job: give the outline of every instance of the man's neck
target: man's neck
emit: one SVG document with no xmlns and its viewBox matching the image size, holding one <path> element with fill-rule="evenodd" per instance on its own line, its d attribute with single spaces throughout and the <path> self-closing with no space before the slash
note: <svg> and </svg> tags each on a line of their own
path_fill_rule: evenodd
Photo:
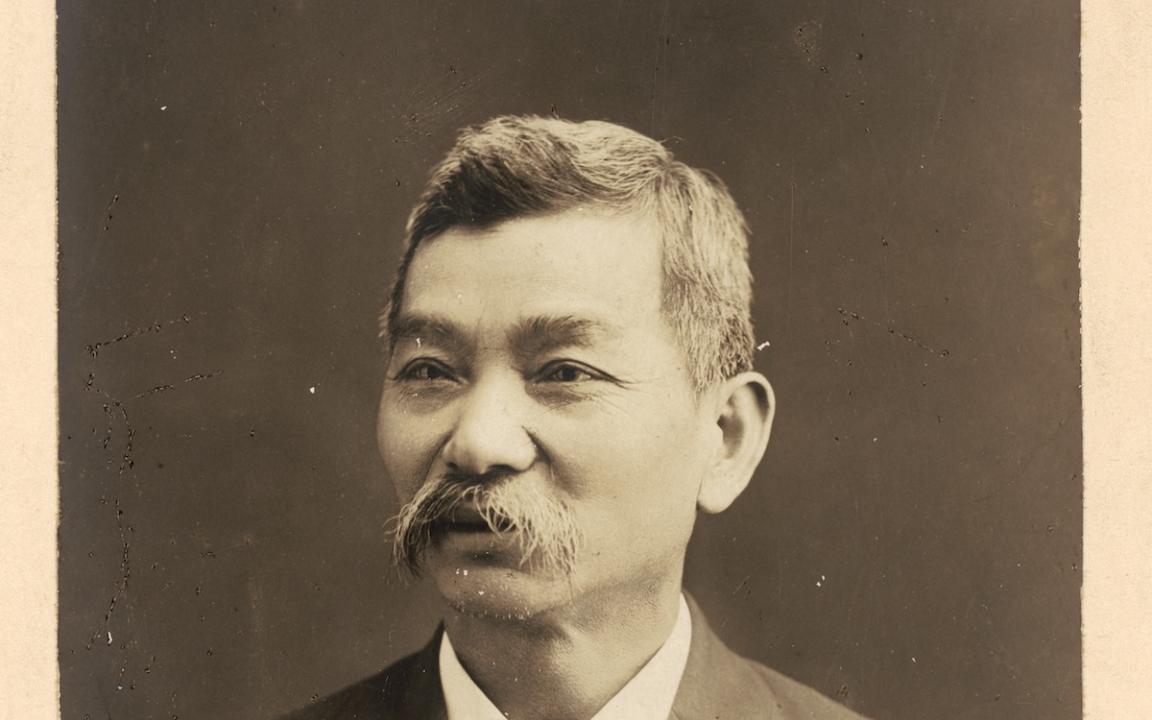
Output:
<svg viewBox="0 0 1152 720">
<path fill-rule="evenodd" d="M 641 595 L 614 596 L 564 613 L 549 613 L 547 618 L 523 622 L 474 617 L 453 611 L 444 619 L 458 657 L 474 681 L 506 716 L 518 720 L 587 720 L 603 707 L 652 657 L 666 641 L 676 621 L 680 600 L 679 577 Z"/>
</svg>

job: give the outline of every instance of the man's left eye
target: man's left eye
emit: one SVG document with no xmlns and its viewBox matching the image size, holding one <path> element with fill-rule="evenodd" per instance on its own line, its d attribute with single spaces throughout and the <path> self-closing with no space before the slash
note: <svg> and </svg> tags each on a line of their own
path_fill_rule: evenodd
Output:
<svg viewBox="0 0 1152 720">
<path fill-rule="evenodd" d="M 567 362 L 549 364 L 540 374 L 540 379 L 546 382 L 573 383 L 597 379 L 597 375 L 587 369 L 575 364 Z"/>
</svg>

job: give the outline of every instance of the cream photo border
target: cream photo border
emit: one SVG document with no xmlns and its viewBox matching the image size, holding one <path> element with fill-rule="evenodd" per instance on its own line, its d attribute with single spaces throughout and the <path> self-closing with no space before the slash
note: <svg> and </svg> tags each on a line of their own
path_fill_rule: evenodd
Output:
<svg viewBox="0 0 1152 720">
<path fill-rule="evenodd" d="M 1152 515 L 1152 227 L 1148 187 L 1152 187 L 1152 4 L 1144 0 L 1086 0 L 1082 3 L 1083 177 L 1081 241 L 1085 483 L 1083 621 L 1085 717 L 1092 719 L 1152 717 Z M 59 677 L 56 652 L 58 486 L 57 482 L 56 289 L 56 96 L 54 3 L 37 0 L 7 2 L 0 28 L 0 299 L 0 376 L 4 382 L 4 402 L 0 404 L 0 436 L 6 440 L 0 459 L 0 619 L 0 719 L 36 720 L 59 717 Z"/>
</svg>

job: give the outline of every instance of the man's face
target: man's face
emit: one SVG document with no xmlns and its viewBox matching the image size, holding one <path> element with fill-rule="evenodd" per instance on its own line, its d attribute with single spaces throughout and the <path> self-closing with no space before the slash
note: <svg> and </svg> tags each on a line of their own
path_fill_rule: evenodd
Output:
<svg viewBox="0 0 1152 720">
<path fill-rule="evenodd" d="M 473 483 L 514 483 L 564 509 L 583 537 L 574 565 L 563 571 L 525 555 L 520 531 L 492 532 L 466 508 L 433 528 L 421 565 L 450 605 L 469 614 L 530 617 L 580 601 L 607 602 L 679 579 L 685 550 L 694 523 L 698 489 L 723 441 L 715 419 L 696 398 L 677 338 L 662 310 L 661 247 L 657 223 L 647 216 L 614 216 L 575 210 L 559 214 L 512 220 L 484 230 L 454 228 L 420 246 L 410 267 L 381 401 L 377 436 L 386 467 L 402 502 L 408 503 L 422 487 L 449 477 L 473 478 Z"/>
</svg>

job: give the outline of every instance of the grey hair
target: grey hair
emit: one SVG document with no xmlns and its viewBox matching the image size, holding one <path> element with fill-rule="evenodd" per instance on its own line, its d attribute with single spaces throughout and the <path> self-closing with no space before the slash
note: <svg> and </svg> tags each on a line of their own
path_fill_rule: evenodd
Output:
<svg viewBox="0 0 1152 720">
<path fill-rule="evenodd" d="M 468 477 L 450 474 L 435 481 L 424 484 L 410 501 L 403 506 L 394 519 L 393 546 L 395 560 L 408 577 L 419 577 L 422 554 L 434 544 L 437 524 L 452 517 L 453 510 L 461 506 L 475 506 L 484 522 L 493 533 L 516 531 L 521 551 L 520 567 L 536 565 L 543 570 L 569 575 L 574 571 L 577 558 L 584 541 L 584 535 L 571 510 L 562 501 L 550 498 L 531 483 L 497 476 Z"/>
<path fill-rule="evenodd" d="M 663 230 L 663 306 L 680 342 L 690 375 L 698 391 L 752 368 L 754 337 L 750 312 L 752 279 L 748 264 L 747 224 L 723 182 L 712 173 L 686 166 L 659 142 L 619 125 L 600 121 L 577 122 L 533 116 L 502 116 L 462 131 L 451 151 L 433 170 L 423 194 L 408 218 L 406 247 L 381 323 L 381 335 L 391 343 L 389 332 L 401 310 L 408 270 L 420 244 L 455 226 L 483 229 L 513 218 L 549 214 L 581 207 L 654 214 Z"/>
</svg>

